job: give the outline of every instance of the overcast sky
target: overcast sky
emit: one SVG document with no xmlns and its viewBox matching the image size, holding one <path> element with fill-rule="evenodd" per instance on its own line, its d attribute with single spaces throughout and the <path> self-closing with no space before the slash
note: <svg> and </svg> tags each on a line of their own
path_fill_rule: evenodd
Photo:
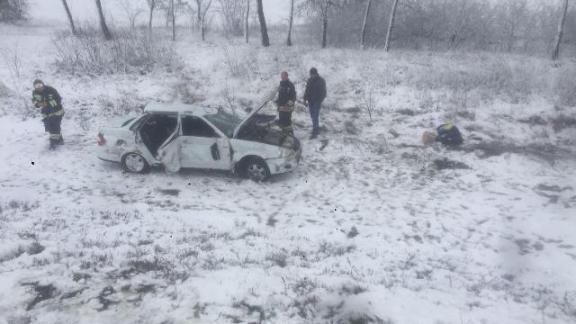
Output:
<svg viewBox="0 0 576 324">
<path fill-rule="evenodd" d="M 66 15 L 61 0 L 29 0 L 31 12 L 30 12 L 32 19 L 52 22 L 66 22 Z M 67 0 L 75 20 L 97 22 L 97 14 L 94 0 Z M 272 23 L 278 23 L 286 19 L 288 14 L 289 0 L 263 0 L 264 8 L 267 18 Z M 117 24 L 123 24 L 127 22 L 126 16 L 118 3 L 124 0 L 101 0 L 106 14 Z M 146 9 L 146 0 L 129 0 L 135 5 L 140 5 Z M 142 23 L 146 21 L 146 15 L 141 15 L 138 22 Z"/>
</svg>

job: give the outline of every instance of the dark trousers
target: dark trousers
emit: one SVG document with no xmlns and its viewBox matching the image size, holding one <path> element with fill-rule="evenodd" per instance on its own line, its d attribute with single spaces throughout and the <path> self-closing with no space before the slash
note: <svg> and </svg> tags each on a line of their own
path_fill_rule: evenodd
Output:
<svg viewBox="0 0 576 324">
<path fill-rule="evenodd" d="M 293 131 L 291 119 L 292 113 L 293 112 L 279 111 L 279 120 L 278 124 L 280 127 L 284 136 L 291 135 L 293 135 Z"/>
<path fill-rule="evenodd" d="M 309 102 L 309 110 L 312 121 L 313 129 L 313 133 L 318 135 L 319 131 L 319 118 L 321 107 L 322 102 Z"/>
<path fill-rule="evenodd" d="M 61 128 L 62 116 L 51 116 L 44 119 L 44 123 L 45 129 L 50 135 L 50 141 L 53 142 L 57 142 L 62 141 Z"/>
<path fill-rule="evenodd" d="M 282 127 L 287 127 L 291 126 L 291 117 L 292 113 L 291 112 L 279 111 L 279 126 Z"/>
</svg>

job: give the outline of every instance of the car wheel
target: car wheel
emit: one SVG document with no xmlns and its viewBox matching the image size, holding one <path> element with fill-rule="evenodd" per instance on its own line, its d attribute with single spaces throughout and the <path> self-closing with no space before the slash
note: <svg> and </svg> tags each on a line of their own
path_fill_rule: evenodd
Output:
<svg viewBox="0 0 576 324">
<path fill-rule="evenodd" d="M 129 153 L 124 155 L 121 161 L 121 165 L 123 170 L 127 172 L 134 173 L 145 173 L 149 170 L 149 166 L 146 160 L 140 154 L 136 153 Z"/>
<path fill-rule="evenodd" d="M 248 178 L 256 182 L 261 182 L 267 180 L 270 176 L 270 172 L 267 165 L 262 159 L 258 158 L 251 158 L 244 163 L 243 174 Z"/>
</svg>

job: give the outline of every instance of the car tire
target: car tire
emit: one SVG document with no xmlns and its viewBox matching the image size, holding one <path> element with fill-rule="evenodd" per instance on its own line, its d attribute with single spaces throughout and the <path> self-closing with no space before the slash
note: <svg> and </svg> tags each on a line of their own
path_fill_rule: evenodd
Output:
<svg viewBox="0 0 576 324">
<path fill-rule="evenodd" d="M 141 155 L 137 153 L 132 152 L 124 155 L 121 160 L 121 165 L 123 170 L 129 173 L 137 173 L 141 174 L 145 173 L 149 171 L 149 165 L 145 158 Z"/>
<path fill-rule="evenodd" d="M 270 176 L 270 171 L 266 163 L 260 158 L 253 157 L 246 160 L 242 163 L 241 170 L 241 175 L 256 182 L 262 182 L 267 180 Z"/>
</svg>

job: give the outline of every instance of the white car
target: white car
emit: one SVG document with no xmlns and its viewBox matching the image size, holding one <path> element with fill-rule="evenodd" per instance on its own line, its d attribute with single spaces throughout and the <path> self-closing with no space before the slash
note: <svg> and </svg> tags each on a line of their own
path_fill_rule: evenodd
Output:
<svg viewBox="0 0 576 324">
<path fill-rule="evenodd" d="M 289 172 L 295 169 L 299 163 L 301 155 L 301 145 L 298 139 L 291 135 L 285 135 L 273 121 L 275 117 L 258 113 L 271 102 L 266 102 L 258 108 L 254 110 L 243 120 L 220 109 L 179 103 L 175 104 L 154 103 L 146 105 L 143 116 L 125 119 L 118 124 L 101 129 L 98 135 L 98 157 L 103 160 L 120 163 L 126 172 L 141 173 L 148 171 L 151 166 L 164 166 L 167 171 L 176 172 L 182 168 L 227 170 L 256 181 L 264 181 L 271 175 Z"/>
</svg>

